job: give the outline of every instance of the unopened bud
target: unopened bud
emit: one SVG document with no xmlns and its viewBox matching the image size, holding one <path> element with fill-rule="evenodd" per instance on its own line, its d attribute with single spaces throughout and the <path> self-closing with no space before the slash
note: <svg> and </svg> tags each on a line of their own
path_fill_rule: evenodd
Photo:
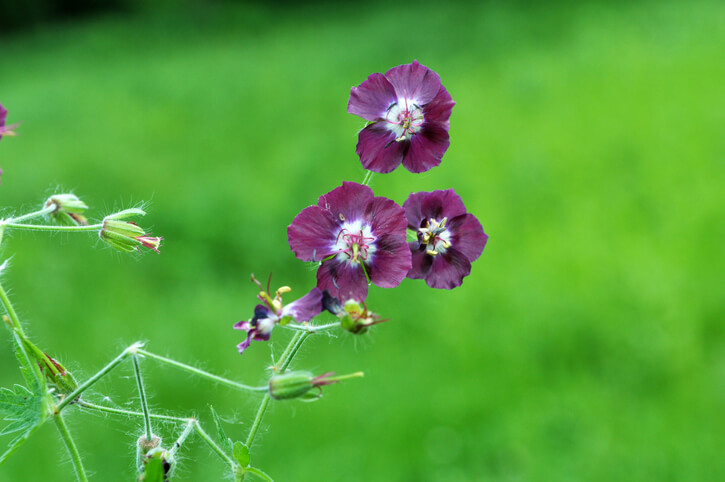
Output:
<svg viewBox="0 0 725 482">
<path fill-rule="evenodd" d="M 137 250 L 141 246 L 154 250 L 158 253 L 158 249 L 161 245 L 162 237 L 150 236 L 150 233 L 146 233 L 141 227 L 134 223 L 122 220 L 136 214 L 144 215 L 146 213 L 139 209 L 128 209 L 108 216 L 104 219 L 102 228 L 99 233 L 99 237 L 108 244 L 114 248 L 124 252 L 132 252 Z"/>
<path fill-rule="evenodd" d="M 364 376 L 362 372 L 358 372 L 348 375 L 339 376 L 335 377 L 333 372 L 326 373 L 322 375 L 316 376 L 309 372 L 305 371 L 297 371 L 276 375 L 271 378 L 269 384 L 269 392 L 271 397 L 277 400 L 282 400 L 299 398 L 306 401 L 316 400 L 322 396 L 321 386 L 332 384 L 348 378 L 355 378 Z M 316 387 L 317 391 L 310 391 Z"/>
<path fill-rule="evenodd" d="M 54 207 L 54 211 L 50 213 L 50 217 L 59 224 L 72 226 L 75 225 L 87 225 L 87 219 L 81 214 L 89 208 L 86 204 L 73 194 L 59 194 L 50 197 L 46 202 L 44 207 Z"/>
<path fill-rule="evenodd" d="M 169 480 L 169 477 L 174 471 L 176 464 L 175 456 L 169 451 L 159 446 L 148 451 L 143 457 L 142 473 L 138 479 L 139 481 L 154 480 Z"/>
<path fill-rule="evenodd" d="M 339 316 L 341 320 L 341 326 L 342 328 L 355 334 L 362 334 L 367 332 L 369 327 L 387 320 L 381 318 L 373 312 L 368 310 L 366 306 L 354 300 L 348 300 L 344 306 L 342 312 Z"/>
</svg>

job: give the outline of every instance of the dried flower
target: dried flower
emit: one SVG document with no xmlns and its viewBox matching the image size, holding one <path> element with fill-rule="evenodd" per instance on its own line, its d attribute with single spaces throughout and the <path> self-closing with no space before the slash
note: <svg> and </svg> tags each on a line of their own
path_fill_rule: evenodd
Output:
<svg viewBox="0 0 725 482">
<path fill-rule="evenodd" d="M 411 265 L 410 253 L 406 246 L 405 229 L 406 221 L 402 208 L 394 202 L 384 197 L 375 197 L 372 190 L 366 186 L 351 182 L 343 182 L 342 186 L 320 197 L 317 205 L 307 207 L 297 215 L 287 230 L 290 247 L 297 257 L 304 261 L 322 261 L 317 273 L 317 286 L 322 290 L 327 290 L 338 299 L 355 299 L 361 301 L 367 296 L 369 282 L 384 288 L 394 288 L 404 279 Z"/>
<path fill-rule="evenodd" d="M 359 116 L 370 122 L 360 133 L 356 149 L 365 168 L 378 173 L 387 173 L 396 169 L 401 163 L 411 172 L 418 173 L 426 171 L 440 164 L 441 160 L 449 145 L 449 120 L 454 102 L 435 72 L 415 61 L 410 64 L 401 65 L 388 70 L 385 75 L 376 72 L 357 87 L 352 87 L 348 105 L 348 112 Z"/>
</svg>

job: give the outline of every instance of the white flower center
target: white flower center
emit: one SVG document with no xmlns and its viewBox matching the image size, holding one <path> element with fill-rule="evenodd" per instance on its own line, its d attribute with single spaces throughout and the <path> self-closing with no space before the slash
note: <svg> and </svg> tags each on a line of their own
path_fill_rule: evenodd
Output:
<svg viewBox="0 0 725 482">
<path fill-rule="evenodd" d="M 448 219 L 444 217 L 440 222 L 434 218 L 430 218 L 423 227 L 419 228 L 418 233 L 418 238 L 421 244 L 426 246 L 426 253 L 433 256 L 444 252 L 451 247 L 450 232 L 444 227 Z"/>
<path fill-rule="evenodd" d="M 346 221 L 342 225 L 337 235 L 333 249 L 340 261 L 346 261 L 353 263 L 367 262 L 376 249 L 375 244 L 375 238 L 372 234 L 371 227 L 360 221 Z"/>
<path fill-rule="evenodd" d="M 424 122 L 423 109 L 412 100 L 401 98 L 397 103 L 392 105 L 388 110 L 385 117 L 386 127 L 396 135 L 396 141 L 410 140 L 411 137 L 419 132 Z"/>
</svg>

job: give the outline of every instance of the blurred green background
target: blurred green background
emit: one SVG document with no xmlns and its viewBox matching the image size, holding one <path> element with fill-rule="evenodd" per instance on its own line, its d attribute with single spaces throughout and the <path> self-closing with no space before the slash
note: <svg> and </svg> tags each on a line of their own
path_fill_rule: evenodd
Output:
<svg viewBox="0 0 725 482">
<path fill-rule="evenodd" d="M 295 259 L 287 246 L 286 227 L 301 209 L 345 180 L 361 181 L 364 174 L 354 150 L 362 120 L 345 112 L 350 88 L 372 74 L 415 59 L 437 71 L 456 102 L 451 121 L 451 146 L 440 167 L 418 176 L 402 170 L 372 178 L 375 193 L 402 202 L 411 191 L 455 188 L 490 236 L 489 244 L 460 289 L 434 292 L 421 281 L 406 280 L 395 290 L 372 289 L 369 306 L 392 321 L 363 336 L 318 337 L 307 344 L 294 366 L 319 372 L 365 370 L 366 378 L 328 387 L 318 403 L 280 402 L 273 404 L 252 453 L 253 463 L 280 481 L 725 480 L 725 263 L 723 258 L 725 187 L 725 3 L 714 1 L 565 3 L 394 3 L 281 5 L 200 4 L 97 14 L 0 33 L 0 98 L 22 135 L 0 141 L 3 215 L 33 210 L 51 193 L 72 190 L 90 205 L 93 219 L 144 200 L 151 203 L 143 225 L 166 238 L 161 255 L 122 256 L 89 235 L 15 234 L 4 241 L 2 255 L 13 259 L 2 279 L 35 342 L 85 379 L 135 340 L 148 341 L 148 349 L 251 384 L 263 382 L 271 351 L 261 342 L 240 357 L 234 347 L 243 337 L 231 325 L 252 315 L 256 290 L 248 279 L 251 272 L 302 294 L 314 284 L 314 271 Z M 163 413 L 185 415 L 195 411 L 211 430 L 208 404 L 214 404 L 232 437 L 244 438 L 259 398 L 208 384 L 148 360 L 143 365 L 153 406 Z M 134 444 L 142 429 L 139 423 L 70 411 L 69 421 L 93 480 L 134 480 Z M 72 467 L 52 424 L 46 424 L 0 470 L 0 480 L 73 480 Z M 178 481 L 222 480 L 225 466 L 196 438 L 181 450 Z M 127 408 L 138 406 L 131 367 L 125 366 L 97 385 L 89 400 Z M 6 331 L 0 349 L 0 387 L 21 381 Z M 273 335 L 277 352 L 289 335 L 278 328 Z M 169 445 L 177 434 L 168 426 L 157 429 Z"/>
</svg>

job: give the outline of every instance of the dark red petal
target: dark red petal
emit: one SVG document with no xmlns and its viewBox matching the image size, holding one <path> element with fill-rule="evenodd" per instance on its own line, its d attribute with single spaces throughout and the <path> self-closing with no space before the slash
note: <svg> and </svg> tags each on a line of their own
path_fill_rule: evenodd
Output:
<svg viewBox="0 0 725 482">
<path fill-rule="evenodd" d="M 301 322 L 308 321 L 318 315 L 322 311 L 322 307 L 321 303 L 322 299 L 322 291 L 317 288 L 313 288 L 311 291 L 301 298 L 283 307 L 282 312 L 282 316 L 292 316 L 296 322 Z"/>
<path fill-rule="evenodd" d="M 452 188 L 448 190 L 438 190 L 431 192 L 426 192 L 412 193 L 403 204 L 409 227 L 416 230 L 420 227 L 422 221 L 432 218 L 439 220 L 447 216 L 449 220 L 456 216 L 466 214 L 466 209 L 461 199 Z"/>
<path fill-rule="evenodd" d="M 358 142 L 356 147 L 356 151 L 361 160 L 363 167 L 374 172 L 381 173 L 389 173 L 396 169 L 401 163 L 409 146 L 409 142 L 405 141 L 397 142 L 394 132 L 386 128 L 386 122 L 382 121 L 370 125 L 363 129 L 359 134 Z"/>
<path fill-rule="evenodd" d="M 309 206 L 301 211 L 287 228 L 288 240 L 291 249 L 295 254 L 297 258 L 303 261 L 319 261 L 332 253 L 339 222 L 331 214 L 316 206 Z"/>
<path fill-rule="evenodd" d="M 376 251 L 372 253 L 367 267 L 370 278 L 374 285 L 384 288 L 392 288 L 398 286 L 406 276 L 411 268 L 411 255 L 410 250 L 404 236 L 390 235 L 384 235 L 376 240 Z"/>
<path fill-rule="evenodd" d="M 431 269 L 425 279 L 428 286 L 433 288 L 444 289 L 452 289 L 461 285 L 464 277 L 470 275 L 471 264 L 465 256 L 454 248 L 452 247 L 443 253 L 433 256 L 433 260 Z"/>
<path fill-rule="evenodd" d="M 425 122 L 440 123 L 447 131 L 449 128 L 449 120 L 453 107 L 455 104 L 447 90 L 442 86 L 433 100 L 423 108 L 423 113 Z"/>
<path fill-rule="evenodd" d="M 344 221 L 353 221 L 362 218 L 365 211 L 369 204 L 373 201 L 374 197 L 373 191 L 367 186 L 352 182 L 345 181 L 341 186 L 320 197 L 318 201 L 318 207 L 329 213 L 332 217 L 337 225 Z M 335 230 L 333 236 L 337 236 L 337 230 Z"/>
<path fill-rule="evenodd" d="M 420 246 L 420 243 L 416 242 L 408 243 L 412 256 L 411 260 L 412 264 L 411 268 L 406 276 L 411 279 L 423 279 L 427 276 L 431 269 L 433 261 L 433 257 L 427 254 L 425 248 Z"/>
<path fill-rule="evenodd" d="M 252 335 L 251 331 L 250 333 L 249 331 L 247 338 L 241 343 L 237 345 L 237 347 L 239 354 L 242 354 L 249 346 L 251 341 Z"/>
<path fill-rule="evenodd" d="M 350 299 L 354 299 L 358 301 L 364 301 L 368 292 L 368 285 L 366 277 L 361 265 L 359 263 L 351 264 L 346 261 L 341 262 L 336 259 L 332 259 L 322 263 L 317 272 L 317 286 L 322 290 L 327 289 L 331 295 L 344 302 Z"/>
<path fill-rule="evenodd" d="M 471 262 L 475 261 L 481 254 L 486 244 L 488 238 L 477 218 L 471 214 L 465 214 L 453 218 L 449 220 L 446 226 L 451 234 L 451 244 L 454 248 L 462 253 Z"/>
<path fill-rule="evenodd" d="M 375 73 L 369 76 L 370 77 L 357 87 L 352 87 L 348 104 L 347 111 L 352 114 L 357 115 L 369 121 L 374 121 L 385 117 L 385 114 L 391 105 L 397 102 L 397 96 L 393 86 L 381 73 Z"/>
<path fill-rule="evenodd" d="M 441 87 L 441 81 L 438 74 L 426 67 L 420 64 L 416 60 L 412 63 L 398 66 L 391 69 L 386 72 L 385 76 L 393 86 L 398 97 L 410 100 L 421 106 L 427 104 L 433 100 Z"/>
<path fill-rule="evenodd" d="M 403 208 L 393 201 L 383 197 L 376 197 L 369 205 L 365 215 L 365 219 L 370 222 L 371 228 L 373 235 L 378 236 L 388 233 L 396 233 L 404 239 L 406 235 L 406 220 Z"/>
<path fill-rule="evenodd" d="M 427 171 L 441 163 L 441 159 L 448 148 L 450 144 L 448 132 L 439 124 L 425 123 L 422 130 L 413 136 L 410 141 L 410 148 L 404 157 L 402 162 L 405 168 L 414 173 L 419 173 Z"/>
</svg>

